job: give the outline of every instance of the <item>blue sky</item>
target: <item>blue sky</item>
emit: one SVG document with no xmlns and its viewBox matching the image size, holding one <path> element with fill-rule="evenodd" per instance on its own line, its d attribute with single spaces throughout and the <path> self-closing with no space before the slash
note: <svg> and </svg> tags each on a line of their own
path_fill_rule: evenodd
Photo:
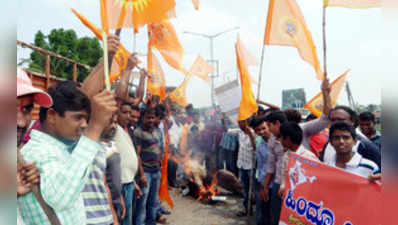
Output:
<svg viewBox="0 0 398 225">
<path fill-rule="evenodd" d="M 209 39 L 182 33 L 184 30 L 211 35 L 239 25 L 239 30 L 226 33 L 216 38 L 214 42 L 214 56 L 220 63 L 219 69 L 220 77 L 215 80 L 216 86 L 220 85 L 224 82 L 237 78 L 236 60 L 234 45 L 238 31 L 242 41 L 253 55 L 260 60 L 268 6 L 268 0 L 252 0 L 248 1 L 228 0 L 201 0 L 200 11 L 195 11 L 190 0 L 176 0 L 176 8 L 177 18 L 172 20 L 185 51 L 184 66 L 189 68 L 199 53 L 206 59 L 210 58 Z M 389 72 L 383 65 L 383 60 L 380 45 L 382 41 L 382 14 L 380 9 L 355 10 L 340 8 L 327 8 L 327 17 L 328 71 L 331 81 L 348 69 L 352 69 L 347 78 L 355 99 L 359 104 L 381 103 L 381 91 L 380 76 Z M 29 43 L 33 42 L 34 34 L 39 30 L 47 34 L 50 30 L 55 28 L 74 29 L 79 36 L 94 36 L 69 10 L 70 6 L 74 7 L 96 25 L 100 26 L 99 11 L 99 1 L 95 0 L 19 0 L 18 39 Z M 266 46 L 262 75 L 261 100 L 281 105 L 281 94 L 283 89 L 305 88 L 307 101 L 320 91 L 320 81 L 315 79 L 315 73 L 312 67 L 300 58 L 295 48 L 274 46 Z M 322 0 L 297 0 L 311 32 L 316 46 L 319 59 L 322 63 Z M 205 106 L 210 105 L 210 86 L 197 78 L 193 78 L 189 84 L 187 92 L 188 101 L 197 106 Z M 184 79 L 183 75 L 166 64 L 158 53 L 157 55 L 165 72 L 167 85 L 177 85 Z M 146 28 L 142 28 L 136 38 L 137 42 L 137 52 L 146 53 L 147 37 Z M 121 41 L 131 51 L 133 47 L 133 39 L 132 30 L 122 30 Z M 28 56 L 29 50 L 19 48 L 17 52 L 19 58 Z M 338 103 L 343 104 L 348 104 L 346 93 L 342 91 Z M 250 68 L 251 76 L 258 80 L 259 67 Z M 257 91 L 255 86 L 255 96 Z"/>
</svg>

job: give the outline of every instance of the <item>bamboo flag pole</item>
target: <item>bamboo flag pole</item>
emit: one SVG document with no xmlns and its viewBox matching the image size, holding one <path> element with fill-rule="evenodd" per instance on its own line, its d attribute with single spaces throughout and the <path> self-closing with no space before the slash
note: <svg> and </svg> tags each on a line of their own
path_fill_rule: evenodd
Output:
<svg viewBox="0 0 398 225">
<path fill-rule="evenodd" d="M 108 52 L 107 39 L 107 35 L 105 31 L 103 31 L 103 40 L 104 48 L 103 46 L 104 56 L 104 72 L 105 80 L 106 90 L 110 90 L 109 72 L 109 67 Z"/>
<path fill-rule="evenodd" d="M 136 34 L 134 30 L 133 33 L 133 52 L 136 52 Z"/>
<path fill-rule="evenodd" d="M 257 92 L 257 100 L 261 99 L 260 98 L 261 83 L 262 81 L 262 71 L 263 63 L 265 48 L 265 44 L 263 44 L 262 49 L 261 59 L 259 71 L 258 89 Z"/>
<path fill-rule="evenodd" d="M 326 80 L 327 76 L 327 51 L 326 34 L 326 3 L 324 0 L 323 5 L 323 20 L 322 24 L 323 32 L 323 54 L 324 70 L 324 75 Z"/>
</svg>

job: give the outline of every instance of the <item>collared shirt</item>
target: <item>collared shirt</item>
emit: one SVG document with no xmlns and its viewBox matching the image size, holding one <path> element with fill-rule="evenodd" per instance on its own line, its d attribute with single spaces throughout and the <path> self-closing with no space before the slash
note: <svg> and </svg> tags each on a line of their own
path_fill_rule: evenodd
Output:
<svg viewBox="0 0 398 225">
<path fill-rule="evenodd" d="M 182 126 L 178 125 L 175 120 L 173 116 L 169 118 L 172 122 L 172 124 L 169 130 L 170 142 L 170 144 L 174 145 L 175 148 L 177 148 L 179 144 L 180 137 L 182 132 Z"/>
<path fill-rule="evenodd" d="M 267 173 L 274 174 L 274 182 L 277 184 L 281 184 L 282 180 L 282 166 L 284 151 L 282 144 L 280 143 L 274 135 L 272 135 L 268 143 L 269 153 L 267 163 Z"/>
<path fill-rule="evenodd" d="M 238 128 L 236 129 L 230 129 L 227 131 L 231 134 L 237 134 L 238 136 L 239 143 L 239 147 L 237 165 L 238 168 L 248 170 L 252 169 L 254 167 L 253 162 L 253 155 L 254 157 L 253 151 L 254 151 L 249 135 L 245 134 L 243 131 Z"/>
<path fill-rule="evenodd" d="M 300 147 L 293 153 L 295 153 L 306 158 L 311 159 L 315 161 L 319 162 L 319 160 L 317 156 L 315 154 L 308 150 L 302 145 L 300 145 Z M 283 189 L 285 184 L 285 177 L 287 173 L 288 169 L 288 165 L 290 153 L 294 151 L 289 150 L 288 151 L 284 153 L 283 160 L 282 174 L 282 178 L 281 189 Z"/>
<path fill-rule="evenodd" d="M 379 173 L 380 171 L 379 167 L 373 162 L 369 160 L 362 157 L 358 152 L 354 152 L 354 154 L 350 161 L 346 163 L 345 168 L 342 168 L 338 167 L 339 168 L 351 173 L 367 178 L 368 176 L 372 174 Z M 336 163 L 337 157 L 336 155 L 334 158 L 330 160 L 325 162 L 327 164 L 336 167 Z"/>
<path fill-rule="evenodd" d="M 82 192 L 85 207 L 86 215 L 86 225 L 109 225 L 113 223 L 113 218 L 108 197 L 105 186 L 104 182 L 104 178 L 106 166 L 106 151 L 104 147 L 100 150 L 99 150 L 90 169 L 91 171 L 89 175 L 89 178 Z"/>
<path fill-rule="evenodd" d="M 162 146 L 161 139 L 161 133 L 158 128 L 154 128 L 150 131 L 146 129 L 140 126 L 134 130 L 134 142 L 138 148 L 140 145 L 141 149 L 140 155 L 143 168 L 145 172 L 156 172 L 160 170 L 161 164 L 161 144 Z"/>
<path fill-rule="evenodd" d="M 221 140 L 220 145 L 223 149 L 232 151 L 236 151 L 236 147 L 238 143 L 238 136 L 232 135 L 231 136 L 228 132 L 224 132 Z"/>
<path fill-rule="evenodd" d="M 265 177 L 267 172 L 267 163 L 269 151 L 267 144 L 267 142 L 261 137 L 256 138 L 257 141 L 258 139 L 256 146 L 256 157 L 257 163 L 256 174 L 256 178 L 259 183 L 264 184 Z"/>
<path fill-rule="evenodd" d="M 379 131 L 375 131 L 377 132 L 370 138 L 370 142 L 371 141 L 378 146 L 381 151 L 381 135 Z"/>
<path fill-rule="evenodd" d="M 63 225 L 86 225 L 86 217 L 82 194 L 81 193 L 89 178 L 90 169 L 97 153 L 102 148 L 99 144 L 84 136 L 81 137 L 74 147 L 73 151 L 69 152 L 69 146 L 57 139 L 45 133 L 33 129 L 31 136 L 31 140 L 20 150 L 25 160 L 34 162 L 40 173 L 40 189 L 43 197 L 47 204 L 52 207 Z M 50 225 L 49 220 L 32 192 L 18 197 L 18 205 L 22 218 L 27 225 Z"/>
</svg>

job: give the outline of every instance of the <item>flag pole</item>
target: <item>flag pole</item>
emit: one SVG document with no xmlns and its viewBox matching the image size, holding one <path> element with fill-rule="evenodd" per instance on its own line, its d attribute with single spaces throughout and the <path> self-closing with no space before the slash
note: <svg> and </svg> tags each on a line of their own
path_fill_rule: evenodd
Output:
<svg viewBox="0 0 398 225">
<path fill-rule="evenodd" d="M 103 31 L 103 42 L 104 48 L 103 46 L 104 64 L 104 72 L 105 80 L 106 90 L 110 90 L 109 72 L 109 67 L 108 52 L 107 39 L 107 35 L 106 31 Z M 113 58 L 112 56 L 111 60 Z"/>
<path fill-rule="evenodd" d="M 262 81 L 262 72 L 263 62 L 265 49 L 265 45 L 263 43 L 261 58 L 260 66 L 259 71 L 258 89 L 257 92 L 257 100 L 261 99 L 260 98 L 261 83 Z"/>
<path fill-rule="evenodd" d="M 136 33 L 133 29 L 133 52 L 136 52 Z"/>
<path fill-rule="evenodd" d="M 327 51 L 326 34 L 326 4 L 324 0 L 323 3 L 323 20 L 322 24 L 323 34 L 323 56 L 324 68 L 324 72 L 325 80 L 327 77 Z"/>
</svg>

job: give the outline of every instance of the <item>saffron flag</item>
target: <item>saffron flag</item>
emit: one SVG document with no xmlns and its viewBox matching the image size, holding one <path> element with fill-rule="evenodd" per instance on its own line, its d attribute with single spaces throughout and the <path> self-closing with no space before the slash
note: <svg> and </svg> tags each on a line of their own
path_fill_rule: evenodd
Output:
<svg viewBox="0 0 398 225">
<path fill-rule="evenodd" d="M 136 30 L 146 24 L 152 23 L 164 20 L 168 18 L 170 11 L 173 11 L 175 4 L 175 0 L 100 0 L 101 19 L 102 23 L 102 28 L 107 31 L 110 29 L 119 29 L 123 27 L 133 28 Z"/>
<path fill-rule="evenodd" d="M 208 63 L 199 55 L 198 55 L 196 59 L 190 69 L 188 73 L 191 74 L 195 75 L 204 80 L 204 81 L 209 83 L 210 81 L 210 77 L 208 77 L 208 75 L 214 72 L 215 72 L 216 68 Z"/>
<path fill-rule="evenodd" d="M 288 166 L 288 170 L 285 179 L 286 188 L 282 202 L 282 207 L 279 225 L 298 224 L 318 225 L 322 224 L 351 225 L 372 225 L 381 224 L 382 219 L 382 210 L 374 210 L 382 206 L 382 198 L 381 185 L 376 183 L 370 183 L 368 179 L 345 171 L 339 168 L 332 167 L 300 156 L 291 152 Z"/>
<path fill-rule="evenodd" d="M 324 0 L 324 5 L 328 7 L 336 7 L 355 8 L 368 8 L 381 7 L 382 3 L 382 0 Z"/>
<path fill-rule="evenodd" d="M 238 35 L 237 41 L 235 45 L 237 61 L 237 64 L 240 72 L 241 88 L 242 95 L 240 104 L 238 112 L 238 121 L 245 120 L 249 118 L 252 115 L 257 112 L 258 108 L 257 104 L 252 91 L 250 79 L 250 75 L 248 71 L 248 67 L 251 62 L 246 60 L 247 59 L 243 53 L 245 49 Z"/>
<path fill-rule="evenodd" d="M 192 0 L 192 2 L 194 6 L 194 8 L 195 10 L 199 10 L 199 2 L 200 4 L 199 0 Z"/>
<path fill-rule="evenodd" d="M 177 70 L 181 70 L 182 66 L 181 65 L 183 60 L 184 54 L 184 50 L 181 45 L 178 39 L 174 28 L 172 24 L 169 20 L 164 20 L 164 21 L 152 23 L 148 25 L 148 29 L 149 43 L 148 45 L 157 49 L 168 64 Z"/>
<path fill-rule="evenodd" d="M 147 61 L 148 73 L 152 75 L 148 80 L 147 85 L 147 90 L 154 95 L 155 95 L 159 96 L 161 101 L 163 101 L 166 97 L 166 86 L 165 82 L 164 73 L 159 62 L 153 52 L 149 47 L 147 57 Z"/>
<path fill-rule="evenodd" d="M 131 54 L 130 52 L 129 52 L 121 45 L 119 49 L 115 54 L 114 56 L 114 60 L 112 62 L 110 73 L 110 84 L 119 78 L 122 72 L 126 67 L 127 66 L 128 58 Z M 103 39 L 102 32 L 102 30 L 97 27 L 92 23 L 85 17 L 74 9 L 72 7 L 71 9 L 72 11 L 83 24 L 92 31 L 97 38 L 101 40 Z"/>
<path fill-rule="evenodd" d="M 302 59 L 312 65 L 315 70 L 317 79 L 322 80 L 324 79 L 324 75 L 321 69 L 319 61 L 316 53 L 316 49 L 310 32 L 307 27 L 303 16 L 295 0 L 270 0 L 269 5 L 264 42 L 265 45 L 272 45 L 289 46 L 297 48 L 298 51 Z"/>
<path fill-rule="evenodd" d="M 169 98 L 176 103 L 184 107 L 185 107 L 188 105 L 186 97 L 186 88 L 191 76 L 187 76 L 181 84 L 170 93 L 169 94 Z"/>
<path fill-rule="evenodd" d="M 159 191 L 159 200 L 167 202 L 170 207 L 173 208 L 173 203 L 169 193 L 168 182 L 167 170 L 168 164 L 168 148 L 170 137 L 168 131 L 167 123 L 163 122 L 164 126 L 164 135 L 165 133 L 164 141 L 165 145 L 164 146 L 165 149 L 164 154 L 162 161 L 161 176 Z"/>
<path fill-rule="evenodd" d="M 345 82 L 345 80 L 347 73 L 351 70 L 347 70 L 335 80 L 330 84 L 331 88 L 330 94 L 332 106 L 335 106 L 337 102 L 340 93 Z M 322 92 L 321 92 L 317 94 L 317 95 L 304 105 L 304 108 L 308 109 L 313 114 L 319 118 L 322 114 L 323 104 L 323 99 Z"/>
</svg>

